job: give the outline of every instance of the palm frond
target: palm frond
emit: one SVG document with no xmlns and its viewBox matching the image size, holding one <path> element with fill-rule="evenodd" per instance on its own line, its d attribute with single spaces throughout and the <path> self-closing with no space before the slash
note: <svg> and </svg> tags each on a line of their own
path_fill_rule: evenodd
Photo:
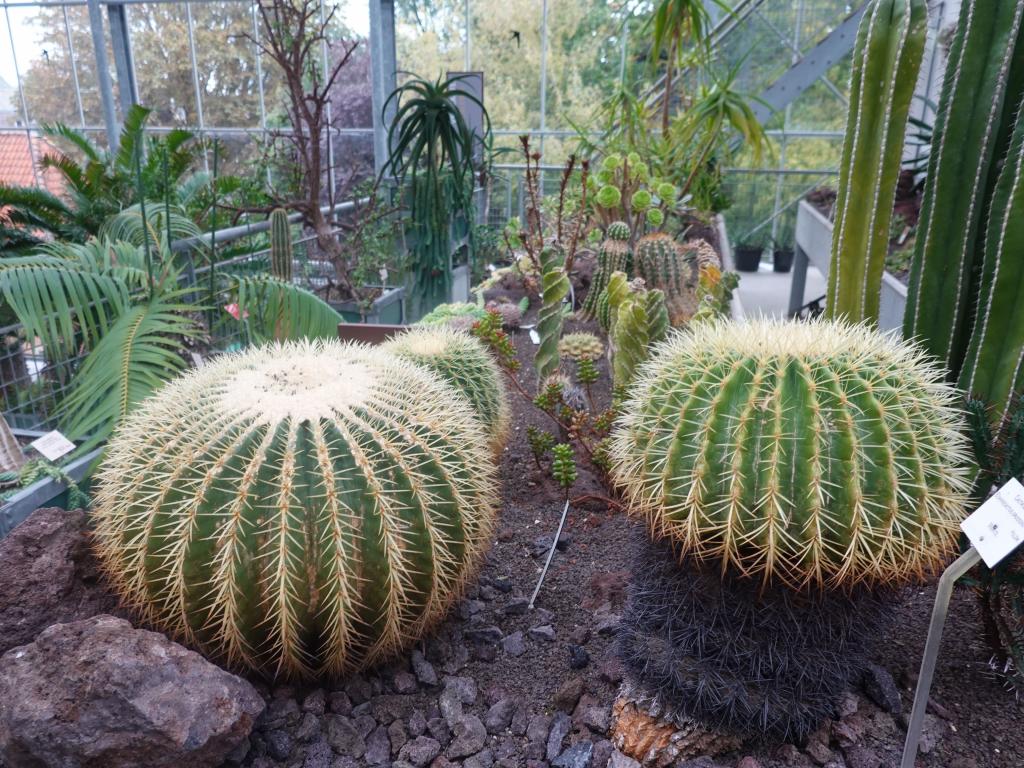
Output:
<svg viewBox="0 0 1024 768">
<path fill-rule="evenodd" d="M 175 296 L 157 296 L 148 302 L 131 307 L 121 315 L 87 357 L 73 379 L 71 390 L 61 404 L 59 422 L 70 439 L 85 441 L 79 446 L 79 452 L 85 452 L 105 441 L 128 412 L 185 368 L 185 340 L 199 336 L 201 330 L 188 314 L 194 307 L 177 301 Z"/>
<path fill-rule="evenodd" d="M 249 331 L 258 341 L 310 338 L 334 338 L 337 334 L 337 325 L 345 320 L 339 313 L 314 294 L 304 288 L 266 276 L 252 276 L 230 275 L 241 316 L 248 314 Z"/>
<path fill-rule="evenodd" d="M 148 282 L 148 273 L 146 268 L 144 251 L 141 247 L 124 241 L 112 241 L 106 238 L 91 238 L 83 244 L 73 243 L 49 243 L 39 247 L 39 253 L 74 262 L 83 268 L 99 273 L 107 274 L 124 283 L 129 293 L 146 289 Z"/>
<path fill-rule="evenodd" d="M 151 246 L 156 246 L 165 241 L 168 230 L 167 207 L 159 202 L 151 201 L 146 204 L 146 217 L 143 221 L 141 206 L 137 204 L 129 207 L 108 219 L 101 228 L 101 235 L 111 240 L 119 240 L 143 247 L 145 237 Z M 170 206 L 170 232 L 172 240 L 194 237 L 200 235 L 200 230 L 190 218 L 177 206 Z M 164 243 L 166 248 L 170 244 Z"/>
<path fill-rule="evenodd" d="M 66 244 L 54 244 L 45 252 L 28 256 L 0 259 L 0 292 L 22 324 L 29 338 L 39 337 L 48 353 L 70 355 L 83 343 L 88 347 L 98 344 L 114 321 L 121 315 L 129 303 L 128 291 L 124 283 L 111 274 L 104 274 L 74 259 L 59 255 Z"/>
<path fill-rule="evenodd" d="M 104 153 L 83 133 L 60 122 L 49 124 L 45 124 L 41 127 L 41 131 L 46 137 L 62 139 L 72 144 L 91 162 L 102 164 L 104 160 Z"/>
</svg>

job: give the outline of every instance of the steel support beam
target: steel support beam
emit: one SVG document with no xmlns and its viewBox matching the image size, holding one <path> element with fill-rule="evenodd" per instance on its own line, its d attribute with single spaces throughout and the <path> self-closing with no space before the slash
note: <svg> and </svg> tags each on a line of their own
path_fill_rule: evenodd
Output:
<svg viewBox="0 0 1024 768">
<path fill-rule="evenodd" d="M 370 36 L 374 153 L 376 172 L 380 174 L 386 162 L 389 152 L 387 133 L 394 116 L 394 104 L 390 104 L 385 115 L 384 107 L 386 100 L 396 87 L 395 12 L 393 0 L 369 0 Z"/>
<path fill-rule="evenodd" d="M 115 3 L 107 6 L 110 29 L 113 58 L 119 86 L 119 98 L 122 116 L 133 106 L 139 103 L 138 91 L 128 25 L 128 11 L 123 3 Z"/>
<path fill-rule="evenodd" d="M 762 92 L 752 106 L 755 116 L 763 124 L 776 112 L 783 109 L 797 98 L 851 51 L 855 43 L 858 26 L 867 4 L 863 2 L 860 7 L 847 17 L 805 55 Z"/>
<path fill-rule="evenodd" d="M 117 119 L 113 93 L 113 88 L 106 51 L 103 18 L 99 0 L 87 0 L 91 34 L 95 58 L 97 83 L 103 111 L 105 128 L 107 134 L 109 149 L 115 152 L 118 146 L 120 126 Z"/>
</svg>

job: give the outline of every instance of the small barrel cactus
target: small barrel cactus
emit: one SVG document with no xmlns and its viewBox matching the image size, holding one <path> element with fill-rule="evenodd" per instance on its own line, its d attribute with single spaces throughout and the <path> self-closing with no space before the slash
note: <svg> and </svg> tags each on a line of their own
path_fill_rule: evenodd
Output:
<svg viewBox="0 0 1024 768">
<path fill-rule="evenodd" d="M 604 353 L 604 346 L 599 338 L 593 334 L 585 332 L 575 332 L 563 336 L 559 342 L 559 352 L 561 357 L 576 361 L 587 360 L 593 361 L 599 359 Z"/>
<path fill-rule="evenodd" d="M 290 283 L 292 281 L 293 261 L 292 241 L 288 213 L 284 209 L 278 208 L 272 211 L 270 215 L 270 240 L 271 274 L 279 280 Z"/>
<path fill-rule="evenodd" d="M 629 225 L 625 222 L 621 221 L 614 221 L 608 225 L 605 232 L 606 238 L 610 240 L 627 241 L 629 240 L 631 233 Z"/>
<path fill-rule="evenodd" d="M 858 326 L 834 322 L 791 323 L 763 320 L 740 324 L 720 320 L 696 323 L 659 346 L 639 374 L 612 441 L 613 474 L 635 512 L 646 519 L 653 534 L 677 542 L 683 554 L 717 562 L 740 573 L 799 586 L 814 584 L 829 587 L 897 583 L 937 570 L 954 550 L 968 490 L 967 452 L 957 394 L 915 346 Z"/>
<path fill-rule="evenodd" d="M 495 520 L 496 472 L 483 427 L 466 400 L 429 369 L 379 350 L 332 340 L 278 344 L 223 357 L 176 380 L 136 408 L 112 440 L 98 475 L 93 516 L 102 567 L 124 600 L 151 623 L 235 667 L 247 668 L 269 678 L 335 677 L 372 664 L 410 645 L 443 616 L 481 561 Z"/>
<path fill-rule="evenodd" d="M 419 326 L 411 329 L 393 338 L 382 347 L 385 351 L 416 363 L 426 366 L 465 395 L 481 420 L 494 450 L 499 450 L 503 447 L 509 428 L 509 408 L 500 370 L 491 354 L 479 340 L 465 332 L 442 326 Z"/>
</svg>

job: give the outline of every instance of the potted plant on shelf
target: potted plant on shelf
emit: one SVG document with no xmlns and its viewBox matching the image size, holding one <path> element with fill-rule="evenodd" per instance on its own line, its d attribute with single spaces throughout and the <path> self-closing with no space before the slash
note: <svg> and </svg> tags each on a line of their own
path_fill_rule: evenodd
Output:
<svg viewBox="0 0 1024 768">
<path fill-rule="evenodd" d="M 762 238 L 749 236 L 738 240 L 734 247 L 734 254 L 735 268 L 742 272 L 754 272 L 758 271 L 762 255 L 765 249 L 765 244 Z"/>
<path fill-rule="evenodd" d="M 792 244 L 788 245 L 773 238 L 772 241 L 773 271 L 779 273 L 788 273 L 792 267 L 794 256 L 794 248 Z"/>
</svg>

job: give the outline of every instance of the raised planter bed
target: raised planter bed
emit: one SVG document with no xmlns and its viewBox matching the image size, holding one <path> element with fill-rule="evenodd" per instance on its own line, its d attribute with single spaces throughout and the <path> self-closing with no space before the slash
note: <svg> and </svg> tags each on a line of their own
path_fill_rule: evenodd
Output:
<svg viewBox="0 0 1024 768">
<path fill-rule="evenodd" d="M 67 505 L 67 486 L 62 482 L 49 478 L 44 478 L 12 495 L 0 508 L 0 538 L 4 537 L 35 510 L 41 507 L 63 506 Z M 87 453 L 65 465 L 63 470 L 76 482 L 81 482 L 105 449 L 101 447 Z"/>
<path fill-rule="evenodd" d="M 364 314 L 356 301 L 333 301 L 327 302 L 349 322 L 359 322 L 371 324 L 386 324 L 399 325 L 405 323 L 405 289 L 401 287 L 384 288 L 382 294 L 373 301 L 369 311 Z"/>
<path fill-rule="evenodd" d="M 806 273 L 808 264 L 812 264 L 827 278 L 830 266 L 833 225 L 821 212 L 806 200 L 802 200 L 799 204 L 797 215 L 795 237 L 795 249 L 788 311 L 790 315 L 795 315 L 808 300 L 818 297 L 805 297 Z M 879 329 L 884 331 L 901 329 L 907 298 L 907 287 L 889 272 L 883 272 L 880 299 Z"/>
</svg>

